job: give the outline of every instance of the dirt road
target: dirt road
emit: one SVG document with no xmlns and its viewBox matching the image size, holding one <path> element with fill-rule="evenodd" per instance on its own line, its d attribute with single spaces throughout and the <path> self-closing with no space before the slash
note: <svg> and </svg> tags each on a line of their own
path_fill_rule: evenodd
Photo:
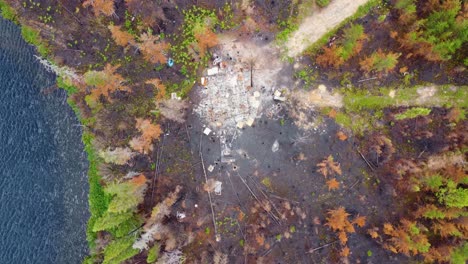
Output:
<svg viewBox="0 0 468 264">
<path fill-rule="evenodd" d="M 302 53 L 305 49 L 316 41 L 330 30 L 335 27 L 341 22 L 355 13 L 361 5 L 365 4 L 368 0 L 332 0 L 327 8 L 319 9 L 314 12 L 302 22 L 297 31 L 293 33 L 286 44 L 288 52 L 288 56 L 294 57 Z"/>
</svg>

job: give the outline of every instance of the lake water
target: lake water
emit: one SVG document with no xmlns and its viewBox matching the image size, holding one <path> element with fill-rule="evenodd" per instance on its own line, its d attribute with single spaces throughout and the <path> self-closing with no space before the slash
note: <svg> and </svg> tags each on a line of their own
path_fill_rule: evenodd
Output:
<svg viewBox="0 0 468 264">
<path fill-rule="evenodd" d="M 45 94 L 44 90 L 53 85 L 55 81 L 54 75 L 46 72 L 33 56 L 35 50 L 21 39 L 20 30 L 17 26 L 0 18 L 0 204 L 0 263 L 61 263 L 80 263 L 87 253 L 87 246 L 85 234 L 87 220 L 89 216 L 87 201 L 88 184 L 86 175 L 87 163 L 83 148 L 79 123 L 73 112 L 66 102 L 66 93 L 59 89 Z"/>
</svg>

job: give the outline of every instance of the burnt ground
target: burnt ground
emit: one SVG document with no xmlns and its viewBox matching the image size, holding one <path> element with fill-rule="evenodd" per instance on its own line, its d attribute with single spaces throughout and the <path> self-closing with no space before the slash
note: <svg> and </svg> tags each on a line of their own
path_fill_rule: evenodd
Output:
<svg viewBox="0 0 468 264">
<path fill-rule="evenodd" d="M 162 141 L 163 151 L 160 171 L 165 177 L 158 177 L 157 192 L 163 195 L 171 190 L 163 187 L 181 183 L 184 188 L 184 194 L 172 211 L 186 212 L 188 217 L 178 221 L 174 215 L 168 220 L 170 225 L 182 232 L 195 234 L 196 239 L 184 248 L 185 256 L 190 264 L 205 260 L 210 260 L 212 255 L 222 253 L 229 256 L 229 263 L 254 263 L 261 260 L 267 263 L 321 263 L 340 262 L 339 252 L 342 248 L 338 242 L 309 254 L 309 250 L 337 241 L 337 237 L 325 224 L 326 211 L 343 205 L 352 217 L 359 215 L 367 216 L 367 224 L 349 236 L 348 244 L 352 253 L 349 258 L 353 263 L 357 261 L 391 263 L 405 261 L 405 257 L 393 255 L 383 249 L 366 234 L 366 230 L 376 223 L 392 218 L 392 207 L 395 206 L 391 190 L 378 185 L 375 178 L 367 172 L 366 165 L 357 152 L 357 147 L 353 136 L 342 142 L 335 135 L 341 128 L 328 118 L 313 132 L 305 133 L 297 128 L 288 117 L 288 113 L 283 110 L 284 122 L 263 117 L 256 120 L 254 126 L 243 128 L 235 138 L 229 137 L 225 140 L 231 143 L 232 157 L 236 161 L 229 163 L 222 162 L 220 137 L 213 133 L 207 136 L 202 133 L 204 128 L 197 114 L 189 114 L 186 124 L 165 124 L 166 133 Z M 335 176 L 341 184 L 338 190 L 328 191 L 325 178 L 316 171 L 316 164 L 331 154 L 341 166 L 343 174 Z M 203 189 L 205 180 L 199 152 L 201 146 L 207 179 L 215 179 L 222 182 L 222 195 L 212 194 L 217 232 L 221 240 L 216 242 L 208 195 Z M 254 194 L 260 201 L 267 201 L 279 210 L 282 219 L 277 223 L 259 207 Z M 272 146 L 277 139 L 279 143 L 279 150 L 273 153 Z M 208 165 L 215 165 L 212 172 L 207 171 Z M 159 147 L 154 153 L 161 153 Z"/>
</svg>

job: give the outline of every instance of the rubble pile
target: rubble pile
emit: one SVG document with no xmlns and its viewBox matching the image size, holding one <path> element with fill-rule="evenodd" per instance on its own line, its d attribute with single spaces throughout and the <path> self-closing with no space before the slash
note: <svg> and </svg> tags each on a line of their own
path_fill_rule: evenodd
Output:
<svg viewBox="0 0 468 264">
<path fill-rule="evenodd" d="M 280 68 L 276 65 L 280 62 L 268 61 L 268 59 L 275 51 L 259 47 L 253 43 L 238 43 L 232 40 L 224 40 L 218 51 L 213 55 L 213 59 L 210 67 L 206 70 L 206 74 L 201 78 L 199 87 L 200 103 L 194 110 L 202 119 L 206 121 L 206 126 L 214 131 L 228 136 L 232 136 L 236 134 L 238 130 L 248 126 L 252 126 L 257 118 L 261 116 L 263 110 L 273 105 L 275 101 L 274 97 L 282 100 L 275 100 L 280 103 L 285 100 L 275 86 L 275 79 Z"/>
</svg>

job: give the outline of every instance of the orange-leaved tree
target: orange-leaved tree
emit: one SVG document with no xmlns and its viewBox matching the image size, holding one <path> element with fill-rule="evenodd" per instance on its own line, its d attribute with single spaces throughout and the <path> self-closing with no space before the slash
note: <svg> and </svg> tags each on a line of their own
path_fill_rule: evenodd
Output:
<svg viewBox="0 0 468 264">
<path fill-rule="evenodd" d="M 328 66 L 332 66 L 335 68 L 337 68 L 342 65 L 345 61 L 341 58 L 338 55 L 338 49 L 336 45 L 332 45 L 331 47 L 324 47 L 323 49 L 323 53 L 318 56 L 317 55 L 316 61 L 320 66 L 324 67 Z"/>
<path fill-rule="evenodd" d="M 166 42 L 160 40 L 159 36 L 152 35 L 150 31 L 147 33 L 143 33 L 139 38 L 141 42 L 137 45 L 143 54 L 144 58 L 148 61 L 152 63 L 165 63 L 167 60 L 166 53 L 169 48 L 169 44 Z"/>
<path fill-rule="evenodd" d="M 318 169 L 316 170 L 320 173 L 326 178 L 327 178 L 327 176 L 332 174 L 335 173 L 339 175 L 343 174 L 339 163 L 334 161 L 334 159 L 332 155 L 329 155 L 329 156 L 317 164 Z"/>
<path fill-rule="evenodd" d="M 91 90 L 91 94 L 87 98 L 88 105 L 92 106 L 96 104 L 101 95 L 109 99 L 110 94 L 115 91 L 120 90 L 127 90 L 128 88 L 123 84 L 125 80 L 121 75 L 115 72 L 119 65 L 114 66 L 107 64 L 102 71 L 89 71 L 84 74 L 84 79 L 86 84 L 95 87 Z"/>
<path fill-rule="evenodd" d="M 160 79 L 156 78 L 155 79 L 151 79 L 146 81 L 146 82 L 144 83 L 153 85 L 157 90 L 156 99 L 158 101 L 164 98 L 166 94 L 166 88 L 165 86 Z"/>
<path fill-rule="evenodd" d="M 354 233 L 355 229 L 353 225 L 358 225 L 356 226 L 362 227 L 365 225 L 366 217 L 358 215 L 352 222 L 348 218 L 351 214 L 347 213 L 344 207 L 338 207 L 340 208 L 330 210 L 327 212 L 328 216 L 326 225 L 330 227 L 334 232 L 338 232 L 338 238 L 343 247 L 341 253 L 342 257 L 347 257 L 350 253 L 350 251 L 346 244 L 348 240 L 347 233 Z"/>
<path fill-rule="evenodd" d="M 162 130 L 160 126 L 156 124 L 156 125 L 152 124 L 150 120 L 146 119 L 136 118 L 136 127 L 141 133 L 141 135 L 133 138 L 129 143 L 132 149 L 139 152 L 143 153 L 147 153 L 149 151 L 153 149 L 152 143 L 154 139 L 159 139 L 160 135 L 162 134 Z"/>
<path fill-rule="evenodd" d="M 112 35 L 113 40 L 115 41 L 117 45 L 124 47 L 126 47 L 129 45 L 135 45 L 135 41 L 133 35 L 121 29 L 121 26 L 109 25 L 108 27 Z"/>
<path fill-rule="evenodd" d="M 410 254 L 415 255 L 419 253 L 424 253 L 429 251 L 430 244 L 426 235 L 420 231 L 421 226 L 418 226 L 416 222 L 414 222 L 404 219 L 400 220 L 401 224 L 395 227 L 389 223 L 384 224 L 383 230 L 384 234 L 389 236 L 390 238 L 386 240 L 385 248 L 395 253 L 400 252 L 408 255 Z"/>
<path fill-rule="evenodd" d="M 371 72 L 371 71 L 388 73 L 394 69 L 398 63 L 399 54 L 391 52 L 385 53 L 379 49 L 378 51 L 373 53 L 371 56 L 365 58 L 360 61 L 360 66 L 363 71 L 367 73 Z"/>
<path fill-rule="evenodd" d="M 218 40 L 217 36 L 210 28 L 206 27 L 203 31 L 199 32 L 195 32 L 194 36 L 197 41 L 200 54 L 203 57 L 205 54 L 207 49 L 211 48 L 217 45 L 218 44 Z"/>
<path fill-rule="evenodd" d="M 329 190 L 332 190 L 339 189 L 340 183 L 334 178 L 332 179 L 327 181 L 326 183 L 327 185 Z"/>
</svg>

